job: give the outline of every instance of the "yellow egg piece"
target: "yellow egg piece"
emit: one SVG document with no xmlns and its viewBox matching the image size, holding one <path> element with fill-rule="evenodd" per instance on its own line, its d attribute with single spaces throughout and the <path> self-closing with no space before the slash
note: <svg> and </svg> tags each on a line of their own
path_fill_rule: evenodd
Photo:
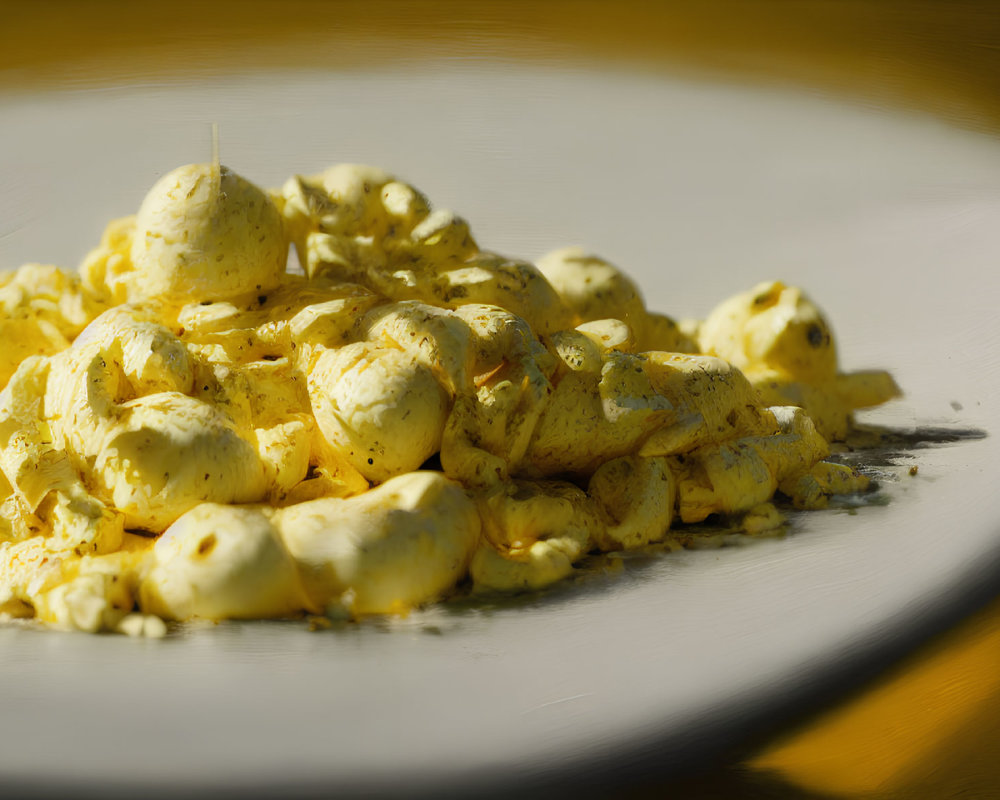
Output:
<svg viewBox="0 0 1000 800">
<path fill-rule="evenodd" d="M 259 188 L 226 167 L 213 164 L 192 164 L 173 170 L 162 177 L 147 194 L 137 214 L 131 257 L 135 270 L 130 282 L 130 298 L 177 301 L 222 299 L 240 293 L 267 291 L 279 283 L 287 265 L 288 243 L 280 214 L 270 197 Z"/>
</svg>

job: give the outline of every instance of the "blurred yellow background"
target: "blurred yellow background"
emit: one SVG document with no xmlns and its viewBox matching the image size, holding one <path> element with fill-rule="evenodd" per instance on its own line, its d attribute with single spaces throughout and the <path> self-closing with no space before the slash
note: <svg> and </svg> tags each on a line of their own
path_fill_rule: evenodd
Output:
<svg viewBox="0 0 1000 800">
<path fill-rule="evenodd" d="M 0 90 L 39 91 L 187 80 L 192 75 L 221 75 L 251 70 L 313 67 L 343 70 L 436 57 L 473 61 L 504 60 L 620 65 L 743 82 L 788 84 L 848 96 L 867 103 L 928 111 L 958 125 L 991 131 L 1000 130 L 1000 4 L 994 2 L 721 0 L 710 2 L 523 2 L 323 2 L 315 0 L 144 3 L 54 1 L 9 3 L 0 30 Z M 994 602 L 818 716 L 762 745 L 756 753 L 673 785 L 650 787 L 648 796 L 896 798 L 1000 797 L 1000 600 Z"/>
<path fill-rule="evenodd" d="M 460 2 L 453 0 L 426 2 L 343 0 L 254 0 L 207 2 L 176 0 L 169 4 L 127 3 L 116 0 L 42 0 L 9 3 L 0 33 L 0 83 L 35 88 L 118 84 L 180 79 L 189 74 L 221 74 L 256 69 L 317 67 L 340 68 L 440 56 L 456 59 L 523 59 L 557 61 L 625 61 L 650 68 L 718 73 L 730 80 L 786 82 L 849 94 L 866 100 L 929 110 L 966 125 L 1000 126 L 1000 11 L 991 0 L 878 0 L 669 0 L 665 2 L 581 0 Z"/>
</svg>

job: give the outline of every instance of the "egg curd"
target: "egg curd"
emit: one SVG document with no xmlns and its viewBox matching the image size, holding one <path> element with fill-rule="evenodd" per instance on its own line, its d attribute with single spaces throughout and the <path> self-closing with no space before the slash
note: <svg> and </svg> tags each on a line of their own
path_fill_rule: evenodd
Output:
<svg viewBox="0 0 1000 800">
<path fill-rule="evenodd" d="M 797 288 L 767 282 L 722 303 L 703 322 L 682 324 L 647 309 L 637 285 L 612 264 L 579 248 L 558 249 L 535 264 L 480 250 L 465 219 L 432 206 L 417 189 L 374 167 L 341 164 L 268 193 L 218 164 L 181 166 L 155 183 L 135 216 L 112 221 L 77 273 L 32 263 L 0 278 L 0 614 L 72 629 L 162 636 L 169 620 L 403 613 L 456 591 L 507 592 L 544 587 L 567 576 L 590 553 L 641 548 L 665 539 L 673 528 L 717 516 L 753 532 L 782 524 L 784 507 L 822 509 L 831 495 L 863 491 L 868 478 L 825 458 L 850 429 L 853 411 L 899 394 L 886 372 L 841 373 L 829 326 L 816 306 Z M 288 270 L 289 245 L 294 245 L 301 269 Z"/>
</svg>

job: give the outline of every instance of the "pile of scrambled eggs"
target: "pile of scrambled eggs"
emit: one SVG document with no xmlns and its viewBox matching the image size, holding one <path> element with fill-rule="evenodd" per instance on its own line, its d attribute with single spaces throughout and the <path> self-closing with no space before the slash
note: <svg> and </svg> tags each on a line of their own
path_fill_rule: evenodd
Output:
<svg viewBox="0 0 1000 800">
<path fill-rule="evenodd" d="M 372 166 L 340 165 L 267 193 L 219 164 L 183 166 L 160 179 L 133 216 L 113 221 L 76 273 L 31 263 L 0 278 L 0 614 L 73 629 L 162 636 L 167 620 L 401 613 L 469 584 L 474 592 L 538 589 L 561 579 L 588 553 L 638 548 L 663 540 L 673 526 L 721 515 L 753 531 L 781 524 L 776 492 L 797 508 L 821 508 L 831 495 L 865 490 L 867 478 L 824 458 L 849 429 L 853 410 L 883 402 L 899 392 L 886 372 L 841 374 L 829 327 L 817 307 L 796 288 L 768 282 L 723 302 L 702 323 L 680 323 L 647 309 L 637 286 L 613 264 L 577 248 L 557 250 L 534 264 L 480 250 L 465 219 L 431 206 L 417 189 Z M 287 269 L 290 243 L 302 269 Z"/>
</svg>

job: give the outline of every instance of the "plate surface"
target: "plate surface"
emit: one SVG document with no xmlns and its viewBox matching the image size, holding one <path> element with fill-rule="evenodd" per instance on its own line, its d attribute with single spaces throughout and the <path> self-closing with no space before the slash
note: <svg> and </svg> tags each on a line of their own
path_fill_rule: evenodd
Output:
<svg viewBox="0 0 1000 800">
<path fill-rule="evenodd" d="M 482 246 L 531 259 L 564 244 L 581 243 L 624 267 L 643 286 L 649 306 L 677 317 L 702 316 L 720 299 L 774 277 L 804 287 L 834 322 L 844 369 L 889 367 L 908 395 L 867 418 L 909 430 L 928 425 L 991 432 L 1000 396 L 997 255 L 1000 251 L 1000 142 L 923 116 L 888 113 L 802 93 L 680 81 L 636 74 L 484 65 L 459 72 L 431 63 L 418 68 L 336 75 L 300 71 L 195 83 L 0 97 L 0 267 L 38 260 L 72 267 L 97 240 L 106 220 L 132 212 L 155 179 L 176 165 L 210 158 L 210 123 L 220 123 L 222 161 L 264 186 L 339 161 L 378 163 L 423 189 L 435 204 L 465 215 Z M 1000 495 L 995 490 L 998 444 L 988 437 L 908 452 L 919 473 L 886 485 L 887 504 L 799 517 L 789 538 L 630 562 L 618 576 L 590 578 L 537 597 L 494 608 L 435 608 L 400 619 L 309 633 L 304 623 L 235 624 L 187 629 L 160 642 L 0 628 L 0 710 L 8 735 L 0 752 L 0 784 L 45 791 L 68 785 L 109 791 L 139 784 L 246 790 L 460 791 L 470 785 L 539 787 L 570 774 L 595 781 L 622 768 L 655 776 L 675 767 L 681 758 L 713 750 L 848 665 L 880 651 L 967 592 L 995 580 L 1000 550 Z"/>
</svg>

